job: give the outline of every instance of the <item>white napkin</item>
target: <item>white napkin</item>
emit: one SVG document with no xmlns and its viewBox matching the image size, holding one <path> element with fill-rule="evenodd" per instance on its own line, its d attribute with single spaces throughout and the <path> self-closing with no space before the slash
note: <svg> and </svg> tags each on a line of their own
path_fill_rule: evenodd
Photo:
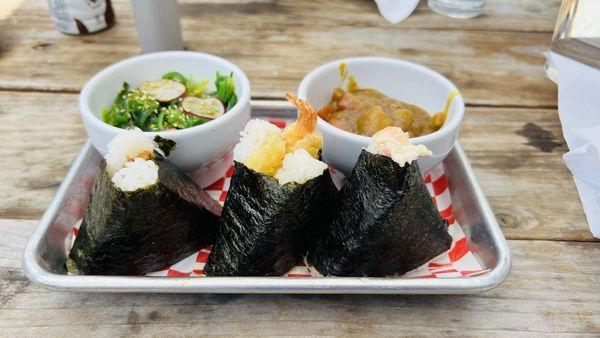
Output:
<svg viewBox="0 0 600 338">
<path fill-rule="evenodd" d="M 558 104 L 559 116 L 562 124 L 564 137 L 570 150 L 563 157 L 574 178 L 583 206 L 591 232 L 595 237 L 600 238 L 600 70 L 591 67 L 556 53 L 550 52 L 551 58 L 558 71 Z"/>
<path fill-rule="evenodd" d="M 418 4 L 420 0 L 375 0 L 375 1 L 382 16 L 392 24 L 398 23 L 406 18 L 414 11 Z"/>
</svg>

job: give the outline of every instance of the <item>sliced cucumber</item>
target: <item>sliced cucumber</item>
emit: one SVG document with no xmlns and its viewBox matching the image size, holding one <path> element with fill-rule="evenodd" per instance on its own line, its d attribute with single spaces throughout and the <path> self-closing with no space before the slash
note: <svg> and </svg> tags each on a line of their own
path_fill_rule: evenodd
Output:
<svg viewBox="0 0 600 338">
<path fill-rule="evenodd" d="M 176 99 L 180 97 L 185 93 L 186 89 L 185 85 L 177 81 L 167 79 L 163 79 L 159 81 L 146 81 L 141 84 L 139 88 L 142 92 L 153 97 L 160 102 L 168 102 Z"/>
<path fill-rule="evenodd" d="M 192 96 L 188 96 L 183 99 L 182 104 L 183 111 L 191 115 L 202 118 L 210 119 L 214 119 L 224 114 L 225 108 L 223 104 L 219 99 L 215 98 L 210 98 L 204 99 Z"/>
</svg>

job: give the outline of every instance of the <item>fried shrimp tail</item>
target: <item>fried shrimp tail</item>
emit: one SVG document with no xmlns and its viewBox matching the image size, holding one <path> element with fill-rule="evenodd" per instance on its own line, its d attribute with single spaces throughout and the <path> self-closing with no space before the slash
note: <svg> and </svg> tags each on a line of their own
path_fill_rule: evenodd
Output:
<svg viewBox="0 0 600 338">
<path fill-rule="evenodd" d="M 299 109 L 299 115 L 296 123 L 297 127 L 296 128 L 306 134 L 308 134 L 316 130 L 318 112 L 306 101 L 298 98 L 289 92 L 286 92 L 286 97 L 290 103 L 291 103 Z"/>
<path fill-rule="evenodd" d="M 299 114 L 296 122 L 288 126 L 284 131 L 283 136 L 286 142 L 286 151 L 289 153 L 301 148 L 307 150 L 313 157 L 317 158 L 319 152 L 322 147 L 322 139 L 321 135 L 316 129 L 318 113 L 307 101 L 300 99 L 288 92 L 286 92 L 286 97 L 288 101 L 298 108 Z"/>
</svg>

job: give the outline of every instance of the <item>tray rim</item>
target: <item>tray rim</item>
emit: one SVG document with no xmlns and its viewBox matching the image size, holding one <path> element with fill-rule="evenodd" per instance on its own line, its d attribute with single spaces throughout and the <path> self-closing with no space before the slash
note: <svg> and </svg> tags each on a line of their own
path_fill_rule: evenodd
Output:
<svg viewBox="0 0 600 338">
<path fill-rule="evenodd" d="M 501 284 L 508 276 L 511 266 L 511 257 L 507 243 L 494 215 L 481 189 L 467 158 L 458 141 L 450 152 L 455 152 L 473 188 L 474 198 L 478 203 L 484 223 L 488 226 L 492 241 L 497 252 L 497 263 L 495 267 L 481 275 L 465 278 L 406 278 L 360 277 L 295 278 L 279 277 L 156 277 L 134 276 L 76 276 L 56 274 L 45 269 L 39 262 L 37 253 L 46 232 L 51 225 L 66 195 L 68 189 L 82 166 L 87 155 L 92 149 L 91 143 L 88 139 L 75 159 L 49 206 L 30 237 L 22 258 L 22 266 L 26 276 L 33 282 L 54 290 L 86 292 L 139 292 L 162 293 L 290 293 L 323 294 L 466 294 L 489 290 Z M 261 109 L 262 104 L 258 103 L 252 107 Z"/>
</svg>

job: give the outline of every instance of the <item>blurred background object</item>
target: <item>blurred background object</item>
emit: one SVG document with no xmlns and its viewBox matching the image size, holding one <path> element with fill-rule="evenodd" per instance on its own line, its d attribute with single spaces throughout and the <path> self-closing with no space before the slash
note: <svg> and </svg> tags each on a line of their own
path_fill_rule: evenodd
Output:
<svg viewBox="0 0 600 338">
<path fill-rule="evenodd" d="M 428 7 L 437 13 L 451 17 L 458 18 L 472 18 L 478 16 L 482 13 L 485 6 L 486 0 L 428 0 Z"/>
<path fill-rule="evenodd" d="M 596 68 L 600 69 L 600 1 L 596 0 L 563 0 L 558 17 L 550 49 L 553 52 L 583 63 Z M 547 58 L 546 65 L 546 72 L 548 77 L 555 82 L 557 82 L 557 71 L 552 61 L 552 58 Z"/>
<path fill-rule="evenodd" d="M 375 1 L 382 16 L 388 21 L 393 24 L 400 22 L 409 16 L 416 8 L 419 3 L 419 0 L 404 0 L 400 1 L 394 0 L 375 0 Z"/>
<path fill-rule="evenodd" d="M 547 53 L 546 74 L 558 84 L 558 110 L 564 137 L 569 149 L 562 157 L 571 172 L 579 193 L 591 232 L 595 237 L 600 238 L 600 117 L 597 110 L 600 105 L 600 37 L 600 0 L 563 0 L 549 52 Z"/>
<path fill-rule="evenodd" d="M 49 6 L 54 24 L 58 30 L 66 34 L 75 35 L 83 35 L 98 32 L 109 28 L 113 26 L 115 21 L 115 17 L 110 0 L 48 0 Z"/>
<path fill-rule="evenodd" d="M 133 13 L 137 30 L 139 43 L 142 53 L 148 53 L 160 51 L 175 50 L 180 50 L 184 49 L 182 38 L 179 11 L 177 0 L 132 0 Z"/>
<path fill-rule="evenodd" d="M 480 15 L 484 9 L 486 0 L 428 0 L 428 6 L 436 13 L 455 18 L 472 18 Z M 384 18 L 391 23 L 395 24 L 402 21 L 412 14 L 419 3 L 419 0 L 375 0 L 378 7 L 379 11 Z"/>
</svg>

